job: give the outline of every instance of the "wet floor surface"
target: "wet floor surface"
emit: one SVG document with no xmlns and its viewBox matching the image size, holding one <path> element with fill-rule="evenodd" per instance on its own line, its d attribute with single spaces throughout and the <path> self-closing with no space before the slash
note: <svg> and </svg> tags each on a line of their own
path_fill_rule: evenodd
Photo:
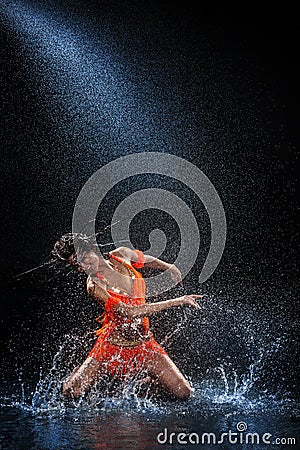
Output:
<svg viewBox="0 0 300 450">
<path fill-rule="evenodd" d="M 68 449 L 151 450 L 163 448 L 174 449 L 217 448 L 223 449 L 236 448 L 274 449 L 295 448 L 299 445 L 299 406 L 294 399 L 247 393 L 226 394 L 216 387 L 207 383 L 196 383 L 194 396 L 186 402 L 173 401 L 157 402 L 153 399 L 139 399 L 134 393 L 126 398 L 100 398 L 95 395 L 75 403 L 66 403 L 62 401 L 52 402 L 51 406 L 45 403 L 38 407 L 32 406 L 30 396 L 17 398 L 10 393 L 6 385 L 1 398 L 1 449 L 16 449 L 57 450 Z"/>
</svg>

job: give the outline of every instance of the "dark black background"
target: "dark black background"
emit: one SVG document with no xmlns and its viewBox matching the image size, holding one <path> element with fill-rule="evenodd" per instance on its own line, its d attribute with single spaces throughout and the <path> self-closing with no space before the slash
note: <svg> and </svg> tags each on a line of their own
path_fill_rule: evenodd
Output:
<svg viewBox="0 0 300 450">
<path fill-rule="evenodd" d="M 269 287 L 291 316 L 297 312 L 294 289 L 297 283 L 296 262 L 298 227 L 296 184 L 298 137 L 296 96 L 298 67 L 297 43 L 298 37 L 294 11 L 282 10 L 279 6 L 263 11 L 257 7 L 210 7 L 187 1 L 183 3 L 159 2 L 78 2 L 53 2 L 37 3 L 63 18 L 70 14 L 78 26 L 91 22 L 99 34 L 106 21 L 113 30 L 106 44 L 122 55 L 140 94 L 155 99 L 162 91 L 170 111 L 179 104 L 185 113 L 185 121 L 161 123 L 170 139 L 165 148 L 155 146 L 157 139 L 153 135 L 153 142 L 139 142 L 139 137 L 126 142 L 117 135 L 108 140 L 104 123 L 88 139 L 81 133 L 85 126 L 85 117 L 78 106 L 76 122 L 71 111 L 57 111 L 59 128 L 65 121 L 68 131 L 60 136 L 53 122 L 47 120 L 47 103 L 40 93 L 30 51 L 22 45 L 22 36 L 2 22 L 1 31 L 1 88 L 2 92 L 1 135 L 2 158 L 1 171 L 1 321 L 5 358 L 4 373 L 11 375 L 21 367 L 28 372 L 47 362 L 62 334 L 70 330 L 81 331 L 88 326 L 93 327 L 93 319 L 97 311 L 85 294 L 83 280 L 72 274 L 66 278 L 65 271 L 45 268 L 17 280 L 13 276 L 40 263 L 47 257 L 56 238 L 70 229 L 74 204 L 84 182 L 101 166 L 119 156 L 138 151 L 166 151 L 182 157 L 197 165 L 210 178 L 222 199 L 228 223 L 227 245 L 220 266 L 201 290 L 217 295 L 222 288 L 243 294 L 243 302 L 266 301 L 252 292 L 267 292 Z M 108 224 L 114 205 L 124 195 L 121 185 L 100 218 Z M 142 248 L 146 248 L 145 241 L 152 226 L 148 224 L 138 233 L 133 231 L 134 240 Z M 137 183 L 126 187 L 126 194 L 140 187 L 151 187 L 153 181 L 140 178 Z M 186 289 L 195 290 L 198 271 L 194 270 L 186 279 Z M 42 60 L 35 62 L 40 74 L 47 76 L 46 62 Z M 199 260 L 201 264 L 209 242 L 206 238 Z M 156 177 L 155 186 L 164 188 L 166 181 Z M 167 219 L 158 215 L 156 221 L 163 226 Z M 176 193 L 178 186 L 170 181 L 168 187 Z M 193 198 L 191 209 L 202 209 Z M 40 350 L 44 342 L 47 347 L 43 354 Z M 203 234 L 208 238 L 207 223 Z M 170 251 L 166 258 L 175 256 Z"/>
</svg>

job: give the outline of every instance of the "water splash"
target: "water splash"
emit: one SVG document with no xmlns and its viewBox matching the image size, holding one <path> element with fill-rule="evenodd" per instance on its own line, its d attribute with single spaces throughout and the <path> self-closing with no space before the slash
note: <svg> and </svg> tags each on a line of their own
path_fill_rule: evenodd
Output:
<svg viewBox="0 0 300 450">
<path fill-rule="evenodd" d="M 99 413 L 111 414 L 118 411 L 151 415 L 169 415 L 175 412 L 181 416 L 192 416 L 195 412 L 201 410 L 203 415 L 222 411 L 228 414 L 236 414 L 241 412 L 249 414 L 268 410 L 268 408 L 286 411 L 287 406 L 292 405 L 295 411 L 295 404 L 286 398 L 269 394 L 266 390 L 261 392 L 259 384 L 260 375 L 264 370 L 270 359 L 274 357 L 281 347 L 281 341 L 277 340 L 261 351 L 255 361 L 250 364 L 244 373 L 239 374 L 237 369 L 227 361 L 223 361 L 216 367 L 208 371 L 206 379 L 194 383 L 194 395 L 187 403 L 179 402 L 161 401 L 150 395 L 149 391 L 143 389 L 143 381 L 147 374 L 143 371 L 133 377 L 128 374 L 121 384 L 114 378 L 104 378 L 101 383 L 94 386 L 88 394 L 76 400 L 67 401 L 62 392 L 61 388 L 63 379 L 68 375 L 70 344 L 82 340 L 80 336 L 66 335 L 53 358 L 51 368 L 45 373 L 41 370 L 39 380 L 33 392 L 26 394 L 26 383 L 21 383 L 19 400 L 6 399 L 6 406 L 19 407 L 36 415 L 47 414 L 63 416 L 72 410 L 74 414 L 78 411 L 95 414 Z"/>
<path fill-rule="evenodd" d="M 177 311 L 177 324 L 164 334 L 165 338 L 161 339 L 170 354 L 176 356 L 180 347 L 180 340 L 185 343 L 186 359 L 194 371 L 189 378 L 195 390 L 193 396 L 188 402 L 172 401 L 153 396 L 142 381 L 146 374 L 142 372 L 135 377 L 128 376 L 121 384 L 112 378 L 104 378 L 86 395 L 78 400 L 67 401 L 61 390 L 62 382 L 82 360 L 82 355 L 91 348 L 91 338 L 94 332 L 66 334 L 59 345 L 49 368 L 41 369 L 38 382 L 32 390 L 26 381 L 21 380 L 15 390 L 20 392 L 18 399 L 11 397 L 3 400 L 3 404 L 20 407 L 36 414 L 54 414 L 65 415 L 70 410 L 74 412 L 82 410 L 95 413 L 111 413 L 122 410 L 131 413 L 136 410 L 141 414 L 162 414 L 167 415 L 175 413 L 181 416 L 191 416 L 195 411 L 204 415 L 219 412 L 230 414 L 244 413 L 251 414 L 270 409 L 283 411 L 292 404 L 294 411 L 298 410 L 289 391 L 282 388 L 281 380 L 280 363 L 290 345 L 282 316 L 278 327 L 274 327 L 271 314 L 263 315 L 262 311 L 232 302 L 226 298 L 215 298 L 211 296 L 203 300 L 203 309 L 201 321 L 193 316 L 191 310 Z M 190 351 L 194 354 L 194 358 L 187 358 Z M 280 374 L 276 379 L 272 379 L 272 374 Z M 170 311 L 170 320 L 176 311 Z M 177 365 L 182 368 L 182 360 Z M 273 385 L 276 391 L 269 389 Z M 168 322 L 174 323 L 175 319 Z"/>
<path fill-rule="evenodd" d="M 70 335 L 66 335 L 53 358 L 52 366 L 45 374 L 41 368 L 39 380 L 34 390 L 33 395 L 25 396 L 24 382 L 21 386 L 22 388 L 21 401 L 14 402 L 14 406 L 18 406 L 26 410 L 30 410 L 35 414 L 56 412 L 64 415 L 70 408 L 75 410 L 83 408 L 98 411 L 116 411 L 120 409 L 124 410 L 138 410 L 141 412 L 150 408 L 155 411 L 157 406 L 152 402 L 149 387 L 145 389 L 144 382 L 147 376 L 146 372 L 143 370 L 133 376 L 129 373 L 123 378 L 122 382 L 118 382 L 117 376 L 110 378 L 106 376 L 90 390 L 88 394 L 83 396 L 78 399 L 67 400 L 62 391 L 62 384 L 64 380 L 69 374 L 70 360 L 69 356 L 70 352 L 71 343 L 81 341 L 82 337 Z M 74 354 L 70 361 L 74 360 Z"/>
</svg>

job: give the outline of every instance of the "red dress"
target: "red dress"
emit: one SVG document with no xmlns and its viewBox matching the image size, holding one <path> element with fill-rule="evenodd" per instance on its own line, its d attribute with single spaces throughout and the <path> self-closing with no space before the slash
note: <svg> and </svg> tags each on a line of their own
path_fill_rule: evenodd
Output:
<svg viewBox="0 0 300 450">
<path fill-rule="evenodd" d="M 139 260 L 131 265 L 113 255 L 109 256 L 126 266 L 132 275 L 133 281 L 133 296 L 126 295 L 125 293 L 117 292 L 112 286 L 111 290 L 107 285 L 107 293 L 110 295 L 106 302 L 103 320 L 103 326 L 95 332 L 98 337 L 91 352 L 87 355 L 108 366 L 107 370 L 114 376 L 118 375 L 135 374 L 148 365 L 156 353 L 166 354 L 165 350 L 156 342 L 153 336 L 149 331 L 149 318 L 135 319 L 128 319 L 115 314 L 114 309 L 120 301 L 133 306 L 137 306 L 145 303 L 145 283 L 142 276 L 133 266 L 137 268 L 142 268 L 144 264 L 144 256 L 142 252 L 136 251 Z M 142 340 L 135 342 L 130 341 L 110 342 L 110 338 L 113 332 L 116 328 L 126 330 L 126 327 L 132 326 L 133 322 L 138 323 L 142 330 Z M 103 276 L 99 273 L 97 273 L 98 278 L 103 280 Z"/>
</svg>

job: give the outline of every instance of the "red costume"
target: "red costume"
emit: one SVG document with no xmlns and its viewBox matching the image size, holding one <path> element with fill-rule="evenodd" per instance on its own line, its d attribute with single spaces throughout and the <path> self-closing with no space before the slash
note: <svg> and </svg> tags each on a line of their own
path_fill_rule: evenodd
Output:
<svg viewBox="0 0 300 450">
<path fill-rule="evenodd" d="M 133 280 L 133 294 L 132 296 L 107 284 L 103 276 L 99 272 L 96 277 L 105 282 L 107 291 L 109 297 L 106 301 L 102 327 L 96 331 L 98 337 L 93 348 L 88 356 L 107 364 L 107 368 L 112 375 L 124 375 L 128 373 L 136 373 L 143 368 L 147 367 L 148 363 L 152 360 L 155 353 L 167 354 L 157 342 L 149 331 L 149 318 L 135 319 L 125 318 L 115 313 L 114 309 L 120 302 L 134 306 L 145 304 L 145 283 L 142 275 L 133 267 L 140 268 L 144 267 L 144 254 L 136 249 L 138 260 L 130 265 L 113 255 L 108 256 L 113 259 L 126 266 Z M 134 341 L 121 340 L 117 342 L 110 337 L 115 329 L 127 331 L 125 330 L 137 322 L 141 328 L 141 339 Z"/>
</svg>

